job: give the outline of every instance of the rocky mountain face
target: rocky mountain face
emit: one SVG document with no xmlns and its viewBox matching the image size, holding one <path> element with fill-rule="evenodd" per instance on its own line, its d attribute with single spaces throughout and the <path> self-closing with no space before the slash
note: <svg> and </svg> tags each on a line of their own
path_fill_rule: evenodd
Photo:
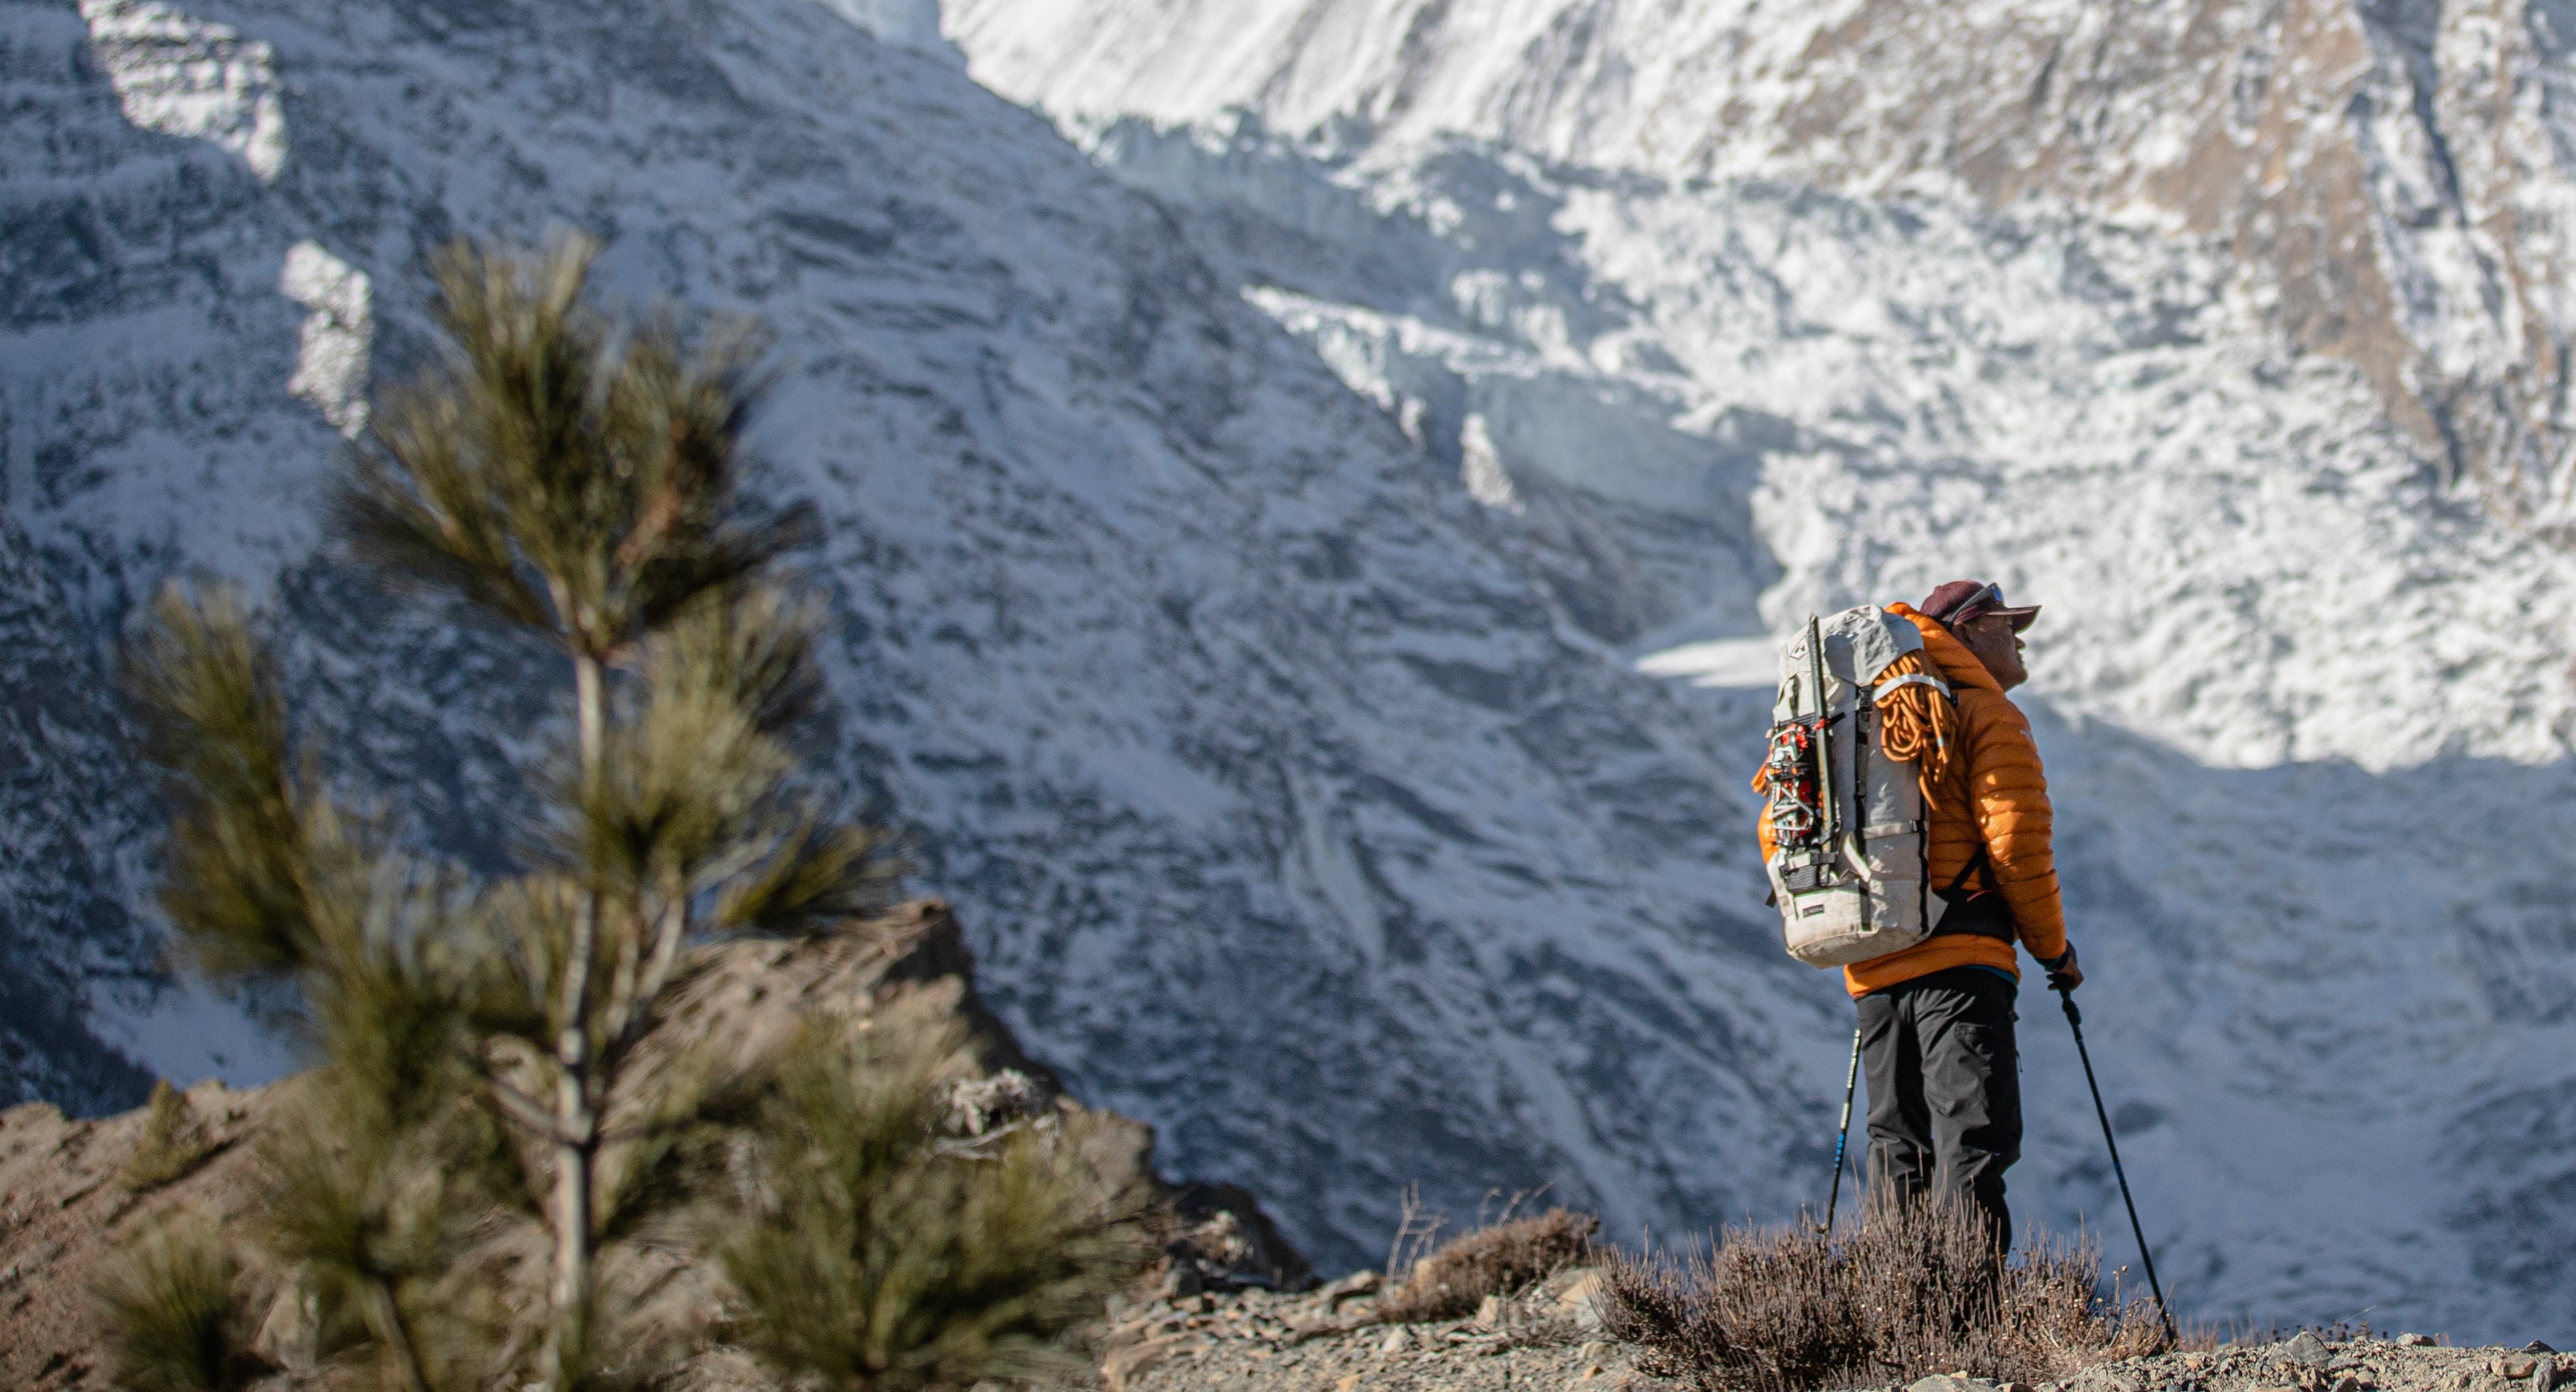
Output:
<svg viewBox="0 0 2576 1392">
<path fill-rule="evenodd" d="M 0 697 L 0 830 L 13 852 L 0 873 L 7 910 L 0 922 L 0 958 L 13 968 L 0 981 L 0 1076 L 12 1101 L 41 1096 L 88 1112 L 125 1104 L 151 1083 L 151 1075 L 93 1033 L 80 1003 L 96 983 L 111 990 L 151 977 L 154 943 L 118 895 L 117 855 L 120 832 L 146 809 L 120 786 L 126 767 L 117 713 L 101 688 L 93 656 L 61 622 L 62 597 L 22 532 L 0 529 L 0 639 L 10 656 Z"/>
<path fill-rule="evenodd" d="M 1328 1274 L 1379 1260 L 1405 1183 L 1463 1218 L 1485 1192 L 1548 1185 L 1623 1236 L 1786 1215 L 1822 1195 L 1849 1016 L 1835 984 L 1777 952 L 1748 838 L 1772 632 L 1823 606 L 1906 597 L 1968 572 L 2043 604 L 2029 709 L 2057 791 L 2069 902 L 2096 986 L 2088 1023 L 2164 1273 L 2187 1311 L 2514 1333 L 2576 1289 L 2576 1048 L 2576 783 L 2565 760 L 2576 565 L 2520 530 L 2476 402 L 2549 458 L 2548 311 L 2549 174 L 2429 181 L 2432 133 L 2461 170 L 2470 92 L 2505 92 L 2494 148 L 2545 165 L 2553 9 L 2116 7 L 1040 0 L 744 0 L 589 10 L 517 0 L 1 0 L 0 479 L 14 660 L 0 919 L 43 1012 L 10 1010 L 9 1088 L 89 1111 L 137 1096 L 144 1071 L 258 1082 L 289 1062 L 237 1009 L 162 985 L 150 966 L 149 810 L 104 691 L 114 634 L 167 576 L 232 577 L 266 606 L 341 774 L 406 791 L 424 840 L 483 858 L 546 705 L 543 656 L 399 607 L 357 585 L 320 538 L 313 502 L 378 380 L 425 354 L 423 258 L 454 235 L 600 234 L 614 292 L 758 314 L 777 333 L 782 382 L 759 428 L 766 491 L 818 507 L 839 723 L 828 772 L 915 834 L 920 883 L 965 912 L 994 1008 L 1082 1099 L 1152 1121 L 1174 1171 L 1250 1184 Z M 2023 1017 L 2031 1132 L 2015 1204 L 2059 1227 L 2118 1212 L 2071 1050 L 2036 990 Z"/>
</svg>

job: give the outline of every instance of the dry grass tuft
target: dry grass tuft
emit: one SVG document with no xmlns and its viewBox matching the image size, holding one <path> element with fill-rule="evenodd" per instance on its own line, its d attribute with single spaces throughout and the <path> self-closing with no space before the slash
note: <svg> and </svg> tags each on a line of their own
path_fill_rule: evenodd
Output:
<svg viewBox="0 0 2576 1392">
<path fill-rule="evenodd" d="M 1598 1222 L 1593 1216 L 1556 1208 L 1528 1218 L 1498 1223 L 1463 1235 L 1413 1265 L 1405 1281 L 1380 1305 L 1380 1318 L 1393 1324 L 1460 1318 L 1475 1312 L 1486 1295 L 1510 1296 L 1565 1267 L 1585 1260 Z"/>
<path fill-rule="evenodd" d="M 1679 1261 L 1619 1252 L 1608 1261 L 1601 1304 L 1608 1333 L 1646 1348 L 1641 1367 L 1707 1392 L 1801 1392 L 1818 1387 L 1905 1383 L 1927 1374 L 1965 1370 L 1980 1377 L 2034 1383 L 2062 1379 L 2093 1363 L 2161 1352 L 2169 1345 L 2166 1331 L 2148 1301 L 2106 1302 L 2097 1293 L 2100 1259 L 2091 1241 L 2059 1242 L 2037 1233 L 2000 1261 L 1977 1214 L 1926 1205 L 1876 1216 L 1857 1236 L 1831 1240 L 1808 1227 L 1726 1232 L 1714 1253 L 1690 1252 Z"/>
<path fill-rule="evenodd" d="M 122 1392 L 235 1392 L 269 1369 L 249 1352 L 251 1332 L 239 1289 L 239 1270 L 212 1226 L 199 1219 L 185 1218 L 154 1228 L 125 1251 L 101 1275 L 90 1292 L 109 1359 L 110 1385 Z"/>
<path fill-rule="evenodd" d="M 187 1096 L 164 1079 L 157 1082 L 150 1098 L 144 1131 L 131 1158 L 119 1171 L 116 1182 L 129 1192 L 140 1193 L 160 1187 L 188 1174 L 212 1154 L 214 1146 Z"/>
</svg>

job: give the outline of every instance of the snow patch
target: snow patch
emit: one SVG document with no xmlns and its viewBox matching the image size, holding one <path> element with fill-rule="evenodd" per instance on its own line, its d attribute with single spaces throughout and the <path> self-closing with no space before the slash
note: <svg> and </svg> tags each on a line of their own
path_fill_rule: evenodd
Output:
<svg viewBox="0 0 2576 1392">
<path fill-rule="evenodd" d="M 1480 414 L 1469 414 L 1460 433 L 1461 478 L 1471 497 L 1483 505 L 1516 514 L 1525 511 L 1489 431 L 1485 417 Z"/>
<path fill-rule="evenodd" d="M 1778 683 L 1780 639 L 1767 634 L 1748 638 L 1714 640 L 1678 645 L 1642 656 L 1633 665 L 1637 671 L 1653 676 L 1687 679 L 1692 686 L 1711 688 L 1770 689 Z"/>
<path fill-rule="evenodd" d="M 230 26 L 199 21 L 158 0 L 81 0 L 80 11 L 90 29 L 93 49 L 116 91 L 124 116 L 136 126 L 167 135 L 206 140 L 242 159 L 262 182 L 275 181 L 287 157 L 287 134 L 271 47 L 267 43 L 244 39 Z"/>
<path fill-rule="evenodd" d="M 286 386 L 291 393 L 313 405 L 344 437 L 355 438 L 363 429 L 369 412 L 365 398 L 373 324 L 370 281 L 367 275 L 327 252 L 318 243 L 308 240 L 296 244 L 287 253 L 280 279 L 280 292 L 312 311 L 303 323 L 296 369 Z"/>
</svg>

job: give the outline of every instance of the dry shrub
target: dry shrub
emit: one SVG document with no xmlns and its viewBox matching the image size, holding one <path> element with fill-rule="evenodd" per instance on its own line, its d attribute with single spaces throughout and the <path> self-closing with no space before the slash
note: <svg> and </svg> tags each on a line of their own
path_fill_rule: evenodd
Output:
<svg viewBox="0 0 2576 1392">
<path fill-rule="evenodd" d="M 1707 1392 L 1800 1392 L 1817 1387 L 1905 1383 L 1927 1374 L 1965 1370 L 1980 1377 L 2036 1383 L 2061 1379 L 2092 1363 L 2163 1352 L 2170 1340 L 2151 1303 L 2106 1301 L 2097 1292 L 2100 1256 L 2089 1238 L 2066 1243 L 2035 1232 L 2007 1259 L 1999 1259 L 1979 1215 L 1929 1204 L 1877 1214 L 1857 1235 L 1835 1240 L 1806 1227 L 1727 1231 L 1714 1253 L 1688 1251 L 1680 1261 L 1618 1252 L 1608 1261 L 1601 1305 L 1607 1332 L 1647 1350 L 1640 1366 Z"/>
<path fill-rule="evenodd" d="M 1486 1295 L 1509 1296 L 1586 1257 L 1598 1222 L 1593 1216 L 1555 1208 L 1529 1218 L 1503 1222 L 1462 1235 L 1415 1264 L 1406 1280 L 1380 1307 L 1381 1318 L 1394 1324 L 1459 1318 L 1474 1313 Z"/>
<path fill-rule="evenodd" d="M 164 1079 L 157 1082 L 150 1098 L 144 1131 L 130 1160 L 121 1169 L 116 1180 L 128 1192 L 143 1193 L 183 1177 L 212 1154 L 212 1144 L 188 1097 Z"/>
</svg>

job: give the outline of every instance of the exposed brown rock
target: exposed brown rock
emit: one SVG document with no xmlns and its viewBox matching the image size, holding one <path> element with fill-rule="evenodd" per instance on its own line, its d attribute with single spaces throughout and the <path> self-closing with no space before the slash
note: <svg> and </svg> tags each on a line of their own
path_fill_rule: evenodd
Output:
<svg viewBox="0 0 2576 1392">
<path fill-rule="evenodd" d="M 1886 192 L 1922 175 L 1953 179 L 1997 208 L 2031 197 L 2125 217 L 2141 209 L 2170 215 L 2184 232 L 2213 239 L 2244 272 L 2244 293 L 2293 344 L 2352 363 L 2377 392 L 2392 420 L 2436 456 L 2483 477 L 2507 512 L 2569 457 L 2569 350 L 2576 324 L 2561 289 L 2569 268 L 2557 215 L 2571 189 L 2540 114 L 2549 81 L 2524 0 L 2438 7 L 2427 33 L 2398 32 L 2404 16 L 2376 21 L 2350 0 L 2197 0 L 2182 6 L 2028 4 L 1974 9 L 1870 0 L 1846 20 L 1817 30 L 1782 85 L 1800 93 L 1767 120 L 1748 108 L 1713 132 L 1696 156 L 1701 169 L 1753 167 L 1861 192 Z"/>
</svg>

